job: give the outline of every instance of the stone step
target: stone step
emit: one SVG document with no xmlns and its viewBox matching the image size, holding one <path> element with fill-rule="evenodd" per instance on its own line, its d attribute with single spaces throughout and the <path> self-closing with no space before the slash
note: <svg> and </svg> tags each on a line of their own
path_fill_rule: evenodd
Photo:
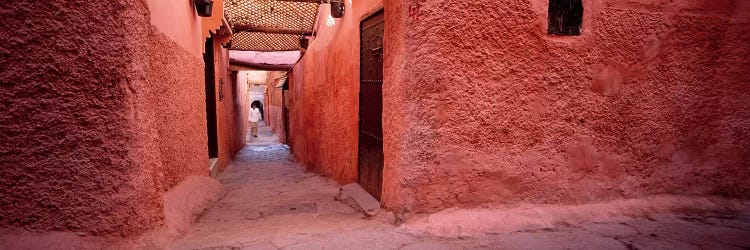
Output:
<svg viewBox="0 0 750 250">
<path fill-rule="evenodd" d="M 365 190 L 357 183 L 348 184 L 341 187 L 337 200 L 341 201 L 345 203 L 350 200 L 356 204 L 357 208 L 364 212 L 367 216 L 371 217 L 377 215 L 380 211 L 380 202 Z"/>
</svg>

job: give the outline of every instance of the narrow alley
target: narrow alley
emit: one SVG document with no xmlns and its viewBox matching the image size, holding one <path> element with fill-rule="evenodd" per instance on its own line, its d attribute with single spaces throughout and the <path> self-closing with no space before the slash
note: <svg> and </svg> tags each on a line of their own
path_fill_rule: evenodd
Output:
<svg viewBox="0 0 750 250">
<path fill-rule="evenodd" d="M 0 250 L 106 250 L 358 249 L 750 249 L 750 66 L 750 0 L 118 0 L 96 1 L 44 0 L 0 1 L 0 239 Z"/>
<path fill-rule="evenodd" d="M 391 225 L 379 220 L 362 220 L 364 214 L 358 213 L 352 208 L 334 199 L 339 191 L 339 185 L 326 177 L 310 172 L 290 159 L 288 147 L 280 143 L 277 138 L 265 124 L 260 123 L 258 138 L 248 137 L 248 145 L 240 151 L 229 166 L 218 178 L 226 190 L 226 194 L 200 217 L 183 240 L 176 243 L 176 249 L 228 248 L 272 249 L 298 246 L 303 243 L 301 250 L 316 245 L 322 247 L 328 241 L 336 239 L 334 246 L 353 248 L 367 243 L 386 248 L 400 246 L 398 242 L 380 242 L 398 235 L 391 230 Z M 362 242 L 362 238 L 345 236 L 353 236 L 358 234 L 373 237 L 377 242 Z"/>
</svg>

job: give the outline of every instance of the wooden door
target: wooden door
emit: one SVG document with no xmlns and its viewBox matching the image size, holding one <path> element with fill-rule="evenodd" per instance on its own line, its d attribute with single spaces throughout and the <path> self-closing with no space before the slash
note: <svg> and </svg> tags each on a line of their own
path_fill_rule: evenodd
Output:
<svg viewBox="0 0 750 250">
<path fill-rule="evenodd" d="M 383 61 L 383 50 L 384 16 L 382 11 L 368 18 L 361 23 L 360 42 L 360 74 L 359 119 L 358 181 L 362 187 L 379 200 L 381 199 L 382 177 L 384 161 L 383 156 L 382 109 Z"/>
</svg>

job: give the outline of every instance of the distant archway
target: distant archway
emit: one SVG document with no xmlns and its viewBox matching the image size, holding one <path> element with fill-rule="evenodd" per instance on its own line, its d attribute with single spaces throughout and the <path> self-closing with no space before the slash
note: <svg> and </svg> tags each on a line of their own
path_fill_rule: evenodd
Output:
<svg viewBox="0 0 750 250">
<path fill-rule="evenodd" d="M 265 120 L 264 117 L 263 103 L 257 100 L 251 103 L 251 109 L 252 107 L 256 107 L 258 108 L 261 115 L 261 120 Z"/>
</svg>

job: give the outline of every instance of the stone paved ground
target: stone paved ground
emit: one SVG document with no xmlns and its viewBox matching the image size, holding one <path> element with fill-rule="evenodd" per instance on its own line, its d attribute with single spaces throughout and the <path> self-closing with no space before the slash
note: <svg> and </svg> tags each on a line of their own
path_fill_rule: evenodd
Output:
<svg viewBox="0 0 750 250">
<path fill-rule="evenodd" d="M 335 200 L 339 185 L 326 178 L 307 171 L 301 166 L 291 161 L 287 147 L 279 144 L 267 126 L 261 125 L 259 138 L 248 138 L 251 142 L 236 157 L 232 164 L 218 178 L 228 191 L 223 198 L 206 211 L 187 234 L 169 247 L 175 249 L 729 249 L 750 249 L 750 214 L 702 216 L 692 216 L 668 214 L 632 218 L 618 222 L 599 222 L 585 221 L 574 223 L 563 223 L 549 227 L 533 229 L 521 229 L 510 232 L 443 238 L 404 226 L 395 226 L 387 222 L 385 214 L 369 219 L 353 209 Z"/>
</svg>

